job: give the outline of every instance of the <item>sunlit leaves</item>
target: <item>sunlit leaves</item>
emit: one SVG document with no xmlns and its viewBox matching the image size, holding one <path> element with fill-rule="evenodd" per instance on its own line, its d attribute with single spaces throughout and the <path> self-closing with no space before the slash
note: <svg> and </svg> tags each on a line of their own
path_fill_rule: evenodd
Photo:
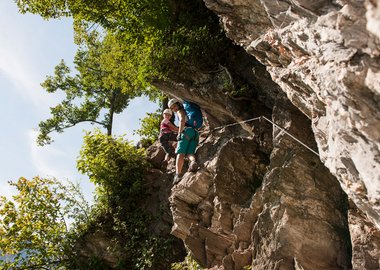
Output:
<svg viewBox="0 0 380 270">
<path fill-rule="evenodd" d="M 76 70 L 80 73 L 71 76 L 70 70 L 66 64 L 62 61 L 55 69 L 54 76 L 48 76 L 42 86 L 47 92 L 52 93 L 59 91 L 64 93 L 65 99 L 60 103 L 51 109 L 51 118 L 39 123 L 39 135 L 36 141 L 41 145 L 47 144 L 52 141 L 50 135 L 53 131 L 62 132 L 66 129 L 83 122 L 90 122 L 100 125 L 106 129 L 108 134 L 112 134 L 113 115 L 122 112 L 128 105 L 129 100 L 132 95 L 137 95 L 132 91 L 123 91 L 122 88 L 124 78 L 120 76 L 114 76 L 115 72 L 108 63 L 116 60 L 109 53 L 113 51 L 111 43 L 100 40 L 95 36 L 84 46 L 78 50 L 74 61 Z"/>
<path fill-rule="evenodd" d="M 142 119 L 140 119 L 141 123 L 141 125 L 140 129 L 136 130 L 135 133 L 139 135 L 141 137 L 141 141 L 146 144 L 150 145 L 154 143 L 157 139 L 159 135 L 160 129 L 161 114 L 160 112 L 156 112 L 154 113 L 147 113 L 146 117 Z"/>
<path fill-rule="evenodd" d="M 80 156 L 77 161 L 77 167 L 79 171 L 89 176 L 90 180 L 96 184 L 101 185 L 107 193 L 117 197 L 123 194 L 138 194 L 141 190 L 141 183 L 143 175 L 147 166 L 144 150 L 135 148 L 134 146 L 122 137 L 116 138 L 112 136 L 108 136 L 96 129 L 94 132 L 85 134 L 83 145 L 80 152 Z"/>
<path fill-rule="evenodd" d="M 51 142 L 50 133 L 54 131 L 60 132 L 79 123 L 87 121 L 102 125 L 111 136 L 113 114 L 118 113 L 125 109 L 129 100 L 137 96 L 146 95 L 152 99 L 157 98 L 157 91 L 152 85 L 159 80 L 185 78 L 189 70 L 199 69 L 207 71 L 212 70 L 218 65 L 218 58 L 222 57 L 224 36 L 220 29 L 216 16 L 206 9 L 203 1 L 130 0 L 97 1 L 79 0 L 16 0 L 20 10 L 39 14 L 46 18 L 64 16 L 70 16 L 74 18 L 75 39 L 80 46 L 74 62 L 77 75 L 72 76 L 63 62 L 56 67 L 54 76 L 48 77 L 42 86 L 49 92 L 63 91 L 66 96 L 65 102 L 52 109 L 52 118 L 41 123 L 38 143 L 42 145 Z"/>
<path fill-rule="evenodd" d="M 169 23 L 170 14 L 167 0 L 158 0 L 154 1 L 148 0 L 124 0 L 102 1 L 74 0 L 16 0 L 20 12 L 24 13 L 28 12 L 38 14 L 47 19 L 52 18 L 57 18 L 63 16 L 71 16 L 77 21 L 81 21 L 94 22 L 100 25 L 104 28 L 115 30 L 140 32 L 143 29 L 148 29 L 152 26 L 159 26 L 163 27 Z"/>
<path fill-rule="evenodd" d="M 224 51 L 222 46 L 224 34 L 220 30 L 217 17 L 211 15 L 211 11 L 206 9 L 202 0 L 184 1 L 152 0 L 121 0 L 107 1 L 65 0 L 56 1 L 46 0 L 16 0 L 20 10 L 40 14 L 45 17 L 53 17 L 69 15 L 74 18 L 76 41 L 85 45 L 89 38 L 99 32 L 106 35 L 105 39 L 112 40 L 110 51 L 105 62 L 116 68 L 114 76 L 124 75 L 122 90 L 145 91 L 152 80 L 161 79 L 167 75 L 169 71 L 181 71 L 189 64 L 196 65 L 200 62 L 214 63 L 220 55 L 219 50 Z M 110 59 L 115 59 L 113 64 Z"/>
<path fill-rule="evenodd" d="M 66 16 L 69 14 L 69 10 L 67 9 L 66 0 L 42 0 L 44 1 L 36 0 L 17 0 L 16 2 L 19 8 L 20 12 L 25 13 L 29 12 L 32 13 L 37 13 L 41 15 L 42 17 L 47 18 L 56 18 L 62 16 Z"/>
<path fill-rule="evenodd" d="M 10 182 L 11 185 L 16 188 L 18 193 L 11 200 L 4 197 L 0 197 L 0 251 L 1 256 L 7 256 L 9 260 L 0 261 L 0 269 L 12 269 L 16 264 L 19 268 L 24 267 L 33 267 L 37 266 L 40 268 L 47 267 L 50 269 L 59 269 L 59 267 L 66 264 L 68 258 L 73 255 L 73 248 L 75 231 L 70 229 L 70 223 L 86 221 L 89 208 L 79 191 L 78 187 L 74 185 L 65 186 L 55 179 L 51 179 L 36 177 L 31 180 L 21 178 L 16 182 Z"/>
</svg>

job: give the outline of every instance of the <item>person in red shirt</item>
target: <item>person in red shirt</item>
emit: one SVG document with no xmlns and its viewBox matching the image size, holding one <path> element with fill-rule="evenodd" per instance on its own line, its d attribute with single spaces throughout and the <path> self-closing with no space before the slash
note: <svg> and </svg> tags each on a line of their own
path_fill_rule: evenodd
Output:
<svg viewBox="0 0 380 270">
<path fill-rule="evenodd" d="M 166 154 L 165 159 L 165 161 L 169 161 L 171 157 L 175 157 L 175 152 L 174 148 L 171 143 L 173 141 L 177 141 L 177 137 L 178 127 L 174 125 L 171 121 L 172 115 L 172 111 L 169 109 L 165 109 L 163 112 L 163 120 L 161 121 L 160 128 L 159 140 L 161 144 L 161 146 L 164 150 Z"/>
</svg>

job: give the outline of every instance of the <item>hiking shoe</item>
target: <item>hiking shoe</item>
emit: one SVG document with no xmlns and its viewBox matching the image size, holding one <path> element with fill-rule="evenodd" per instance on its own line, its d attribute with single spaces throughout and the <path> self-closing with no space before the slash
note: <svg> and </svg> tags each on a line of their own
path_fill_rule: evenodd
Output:
<svg viewBox="0 0 380 270">
<path fill-rule="evenodd" d="M 179 183 L 182 178 L 182 175 L 178 174 L 177 173 L 174 177 L 173 182 L 174 185 L 178 183 L 178 181 Z"/>
<path fill-rule="evenodd" d="M 187 169 L 191 172 L 194 172 L 198 170 L 198 163 L 196 161 L 192 161 L 189 166 L 189 169 Z"/>
</svg>

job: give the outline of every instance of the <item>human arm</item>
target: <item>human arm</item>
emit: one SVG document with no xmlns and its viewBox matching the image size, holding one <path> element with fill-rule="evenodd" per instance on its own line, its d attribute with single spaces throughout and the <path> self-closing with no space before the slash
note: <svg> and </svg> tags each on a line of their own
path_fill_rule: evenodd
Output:
<svg viewBox="0 0 380 270">
<path fill-rule="evenodd" d="M 177 113 L 178 118 L 179 122 L 178 131 L 178 138 L 183 131 L 185 127 L 185 123 L 186 119 L 185 111 L 183 110 L 179 110 Z"/>
<path fill-rule="evenodd" d="M 178 127 L 173 124 L 173 123 L 169 121 L 167 124 L 171 130 L 171 131 L 178 132 Z"/>
</svg>

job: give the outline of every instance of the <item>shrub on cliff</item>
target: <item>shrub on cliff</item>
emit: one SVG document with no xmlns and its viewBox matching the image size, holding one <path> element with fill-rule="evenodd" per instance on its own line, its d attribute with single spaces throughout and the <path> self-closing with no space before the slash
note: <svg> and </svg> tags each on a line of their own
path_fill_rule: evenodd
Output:
<svg viewBox="0 0 380 270">
<path fill-rule="evenodd" d="M 86 134 L 78 162 L 78 169 L 89 176 L 90 180 L 96 184 L 98 196 L 92 212 L 94 219 L 82 237 L 78 239 L 78 243 L 85 242 L 92 238 L 91 235 L 101 231 L 108 237 L 107 242 L 113 244 L 106 248 L 105 252 L 113 255 L 118 261 L 116 269 L 168 269 L 172 256 L 177 256 L 178 252 L 173 251 L 174 238 L 167 235 L 159 235 L 152 230 L 151 225 L 153 217 L 145 207 L 147 196 L 144 186 L 144 175 L 149 166 L 146 158 L 144 149 L 138 149 L 122 137 L 115 138 L 97 130 Z M 92 257 L 80 260 L 81 264 L 75 267 L 84 269 L 94 259 L 105 262 L 101 257 L 97 258 Z M 83 243 L 82 247 L 87 245 Z"/>
<path fill-rule="evenodd" d="M 145 171 L 148 165 L 146 161 L 145 154 L 143 149 L 137 149 L 129 142 L 122 137 L 117 138 L 105 134 L 96 129 L 94 132 L 88 132 L 84 137 L 84 141 L 77 164 L 78 169 L 80 172 L 88 175 L 90 180 L 98 186 L 98 191 L 102 190 L 109 200 L 117 203 L 123 198 L 130 198 L 130 201 L 133 202 L 133 198 L 142 196 L 143 190 L 141 182 Z"/>
</svg>

